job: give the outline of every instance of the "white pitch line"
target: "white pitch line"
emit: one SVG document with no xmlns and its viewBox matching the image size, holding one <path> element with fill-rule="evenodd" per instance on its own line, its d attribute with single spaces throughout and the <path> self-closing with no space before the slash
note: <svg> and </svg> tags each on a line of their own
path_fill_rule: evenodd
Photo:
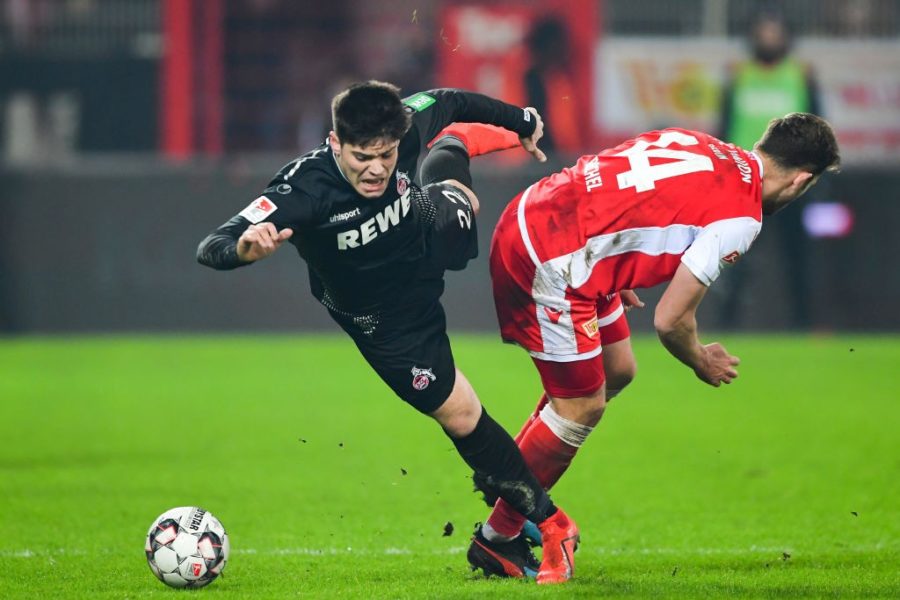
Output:
<svg viewBox="0 0 900 600">
<path fill-rule="evenodd" d="M 659 547 L 655 548 L 627 547 L 616 548 L 583 546 L 578 553 L 606 556 L 657 555 L 711 556 L 724 555 L 738 556 L 747 555 L 780 555 L 783 551 L 793 555 L 798 552 L 815 553 L 821 552 L 823 548 L 816 547 L 797 551 L 795 547 L 781 546 L 752 546 L 744 548 L 673 548 Z M 378 549 L 343 547 L 312 548 L 306 547 L 271 548 L 265 549 L 243 548 L 232 548 L 232 555 L 299 556 L 355 556 L 408 555 L 424 554 L 437 555 L 457 555 L 466 551 L 466 546 L 453 546 L 446 548 L 418 551 L 407 548 L 390 547 Z M 0 558 L 13 558 L 36 559 L 68 555 L 77 556 L 111 554 L 111 550 L 98 551 L 93 553 L 83 549 L 58 548 L 49 550 L 20 549 L 16 550 L 0 550 Z M 889 550 L 900 550 L 895 544 L 878 543 L 873 545 L 838 547 L 829 550 L 841 552 L 874 553 Z"/>
</svg>

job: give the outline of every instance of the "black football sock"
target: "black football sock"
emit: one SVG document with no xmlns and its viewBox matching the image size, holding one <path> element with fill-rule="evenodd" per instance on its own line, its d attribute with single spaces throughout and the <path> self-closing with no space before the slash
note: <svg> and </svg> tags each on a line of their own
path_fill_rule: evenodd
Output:
<svg viewBox="0 0 900 600">
<path fill-rule="evenodd" d="M 528 468 L 517 445 L 508 433 L 482 409 L 482 413 L 475 428 L 468 436 L 456 439 L 450 436 L 462 459 L 475 471 L 477 477 L 494 491 L 517 511 L 533 522 L 540 523 L 557 511 L 549 496 Z"/>
<path fill-rule="evenodd" d="M 426 185 L 450 179 L 456 180 L 470 188 L 472 187 L 472 180 L 470 172 L 470 160 L 468 151 L 462 141 L 454 137 L 446 136 L 439 139 L 432 147 L 421 166 L 421 176 L 422 184 Z"/>
</svg>

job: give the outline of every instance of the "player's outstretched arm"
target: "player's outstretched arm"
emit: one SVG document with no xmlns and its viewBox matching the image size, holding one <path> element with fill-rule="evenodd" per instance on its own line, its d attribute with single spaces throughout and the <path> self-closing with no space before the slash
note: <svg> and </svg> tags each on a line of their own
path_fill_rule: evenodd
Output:
<svg viewBox="0 0 900 600">
<path fill-rule="evenodd" d="M 670 353 L 682 362 L 693 369 L 699 379 L 717 388 L 723 383 L 728 384 L 739 375 L 735 368 L 740 362 L 738 358 L 730 355 L 723 346 L 717 343 L 702 345 L 699 340 L 697 330 L 696 311 L 708 288 L 698 280 L 686 265 L 681 264 L 659 302 L 655 313 L 654 324 L 661 341 Z"/>
<path fill-rule="evenodd" d="M 267 257 L 272 254 L 287 240 L 293 235 L 293 229 L 286 228 L 279 231 L 273 223 L 263 222 L 247 228 L 237 241 L 236 253 L 239 260 L 245 263 L 253 262 Z"/>
<path fill-rule="evenodd" d="M 288 228 L 277 233 L 273 224 L 267 222 L 252 226 L 242 215 L 236 215 L 201 241 L 197 249 L 196 258 L 200 264 L 218 270 L 229 270 L 250 264 L 274 252 L 281 243 L 292 236 L 292 230 Z M 264 225 L 265 232 L 255 231 Z"/>
</svg>

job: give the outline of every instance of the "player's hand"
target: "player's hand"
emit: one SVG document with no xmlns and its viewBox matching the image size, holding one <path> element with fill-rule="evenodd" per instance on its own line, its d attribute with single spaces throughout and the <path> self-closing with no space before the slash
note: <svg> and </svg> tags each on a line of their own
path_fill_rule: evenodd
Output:
<svg viewBox="0 0 900 600">
<path fill-rule="evenodd" d="M 530 137 L 520 137 L 521 144 L 525 150 L 531 154 L 540 162 L 545 162 L 547 159 L 546 154 L 537 147 L 537 143 L 543 135 L 543 123 L 539 114 L 534 107 L 528 107 L 524 109 L 531 113 L 536 120 L 536 126 L 534 131 Z"/>
<path fill-rule="evenodd" d="M 703 346 L 703 356 L 701 365 L 695 369 L 696 376 L 706 383 L 718 388 L 722 383 L 729 384 L 739 376 L 735 367 L 741 363 L 738 357 L 730 355 L 720 343 L 712 343 Z"/>
<path fill-rule="evenodd" d="M 274 224 L 267 222 L 249 226 L 237 241 L 237 257 L 244 262 L 253 262 L 269 256 L 277 250 L 281 244 L 292 236 L 293 230 L 289 228 L 283 229 L 279 232 Z"/>
<path fill-rule="evenodd" d="M 629 311 L 633 308 L 641 308 L 645 307 L 645 303 L 641 300 L 633 290 L 621 290 L 619 294 L 624 307 L 625 311 Z"/>
</svg>

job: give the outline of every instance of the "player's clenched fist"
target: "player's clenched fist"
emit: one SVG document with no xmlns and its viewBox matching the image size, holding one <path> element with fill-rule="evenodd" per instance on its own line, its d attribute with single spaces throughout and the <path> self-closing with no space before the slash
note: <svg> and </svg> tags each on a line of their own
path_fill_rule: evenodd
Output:
<svg viewBox="0 0 900 600">
<path fill-rule="evenodd" d="M 250 226 L 239 238 L 237 244 L 237 254 L 239 259 L 245 262 L 253 262 L 269 256 L 277 250 L 281 244 L 292 236 L 293 230 L 289 228 L 283 229 L 279 232 L 274 224 L 266 222 Z"/>
<path fill-rule="evenodd" d="M 535 108 L 528 106 L 525 110 L 533 115 L 536 122 L 536 126 L 534 131 L 530 137 L 520 137 L 520 142 L 525 150 L 531 154 L 536 159 L 540 162 L 545 162 L 547 159 L 546 154 L 537 147 L 537 143 L 543 135 L 543 123 L 541 117 Z"/>
<path fill-rule="evenodd" d="M 714 343 L 703 346 L 704 350 L 703 362 L 695 371 L 698 378 L 715 387 L 719 387 L 722 383 L 730 384 L 732 380 L 738 377 L 738 373 L 735 367 L 740 364 L 739 358 L 729 354 L 721 344 Z"/>
</svg>

